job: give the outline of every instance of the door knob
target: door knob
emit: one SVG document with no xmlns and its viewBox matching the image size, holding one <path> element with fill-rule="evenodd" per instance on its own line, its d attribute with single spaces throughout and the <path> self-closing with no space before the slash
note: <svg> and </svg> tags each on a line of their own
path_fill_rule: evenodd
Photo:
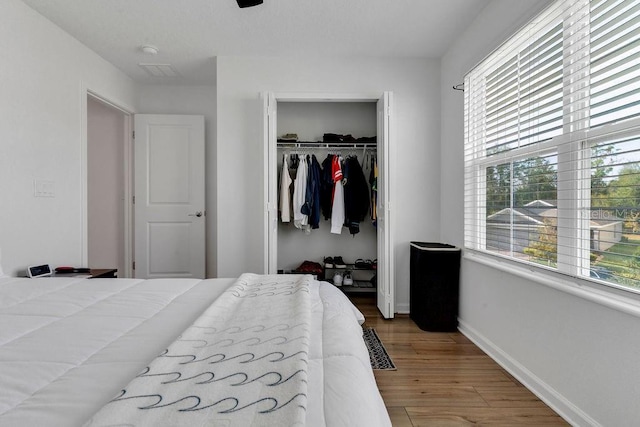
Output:
<svg viewBox="0 0 640 427">
<path fill-rule="evenodd" d="M 203 214 L 202 211 L 199 211 L 194 214 L 188 214 L 188 216 L 202 217 Z"/>
</svg>

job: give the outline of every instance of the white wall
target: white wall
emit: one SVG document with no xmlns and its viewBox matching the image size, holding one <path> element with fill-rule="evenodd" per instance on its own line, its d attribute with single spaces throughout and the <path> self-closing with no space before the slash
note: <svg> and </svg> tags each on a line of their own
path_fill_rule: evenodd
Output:
<svg viewBox="0 0 640 427">
<path fill-rule="evenodd" d="M 2 248 L 4 272 L 11 275 L 22 273 L 27 265 L 46 262 L 56 265 L 81 265 L 83 260 L 83 196 L 82 145 L 84 125 L 82 109 L 87 97 L 82 88 L 87 87 L 120 105 L 134 106 L 134 83 L 114 67 L 18 0 L 1 0 L 0 5 L 0 112 L 0 226 L 0 244 Z M 34 180 L 52 182 L 55 197 L 34 198 Z"/>
<path fill-rule="evenodd" d="M 215 146 L 216 112 L 216 86 L 188 86 L 166 85 L 139 85 L 138 90 L 138 100 L 139 112 L 147 114 L 182 114 L 203 115 L 205 119 L 205 157 L 206 231 L 206 277 L 217 277 L 217 246 L 216 241 L 217 237 L 215 225 L 217 197 L 216 188 L 216 150 Z"/>
<path fill-rule="evenodd" d="M 217 57 L 217 128 L 217 147 L 218 215 L 217 219 L 218 239 L 218 276 L 236 276 L 244 271 L 263 272 L 263 262 L 263 162 L 262 103 L 259 96 L 262 91 L 287 92 L 317 92 L 380 93 L 385 90 L 394 91 L 395 152 L 400 154 L 392 161 L 390 176 L 396 191 L 393 197 L 393 211 L 395 216 L 396 284 L 396 310 L 409 311 L 409 240 L 433 240 L 439 238 L 440 160 L 439 62 L 425 59 L 375 59 L 301 58 Z"/>
<path fill-rule="evenodd" d="M 640 394 L 640 370 L 638 366 L 640 319 L 533 280 L 506 272 L 465 258 L 462 263 L 460 317 L 461 329 L 574 424 L 617 426 L 636 425 L 640 415 L 637 398 Z M 452 46 L 442 60 L 442 91 L 441 208 L 442 240 L 458 245 L 463 245 L 463 93 L 451 90 L 451 86 L 462 82 L 464 74 L 546 4 L 546 0 L 511 1 L 495 0 L 488 5 L 469 28 Z"/>
</svg>

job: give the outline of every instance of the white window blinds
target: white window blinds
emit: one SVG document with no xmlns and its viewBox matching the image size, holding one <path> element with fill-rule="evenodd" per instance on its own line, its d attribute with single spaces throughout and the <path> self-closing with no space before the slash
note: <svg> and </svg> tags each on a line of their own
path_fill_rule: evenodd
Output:
<svg viewBox="0 0 640 427">
<path fill-rule="evenodd" d="M 465 247 L 542 266 L 575 276 L 590 278 L 618 286 L 640 290 L 640 0 L 559 0 L 552 4 L 529 24 L 507 41 L 465 77 Z"/>
<path fill-rule="evenodd" d="M 611 1 L 602 0 L 590 2 L 590 48 L 591 52 L 590 75 L 590 84 L 591 96 L 590 109 L 591 127 L 603 125 L 640 116 L 640 1 Z"/>
</svg>

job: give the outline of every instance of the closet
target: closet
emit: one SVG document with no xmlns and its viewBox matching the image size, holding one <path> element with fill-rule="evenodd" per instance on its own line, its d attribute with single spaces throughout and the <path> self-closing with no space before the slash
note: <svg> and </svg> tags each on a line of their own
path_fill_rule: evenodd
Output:
<svg viewBox="0 0 640 427">
<path fill-rule="evenodd" d="M 265 271 L 269 273 L 294 270 L 307 260 L 324 265 L 325 258 L 342 258 L 347 267 L 336 266 L 325 269 L 326 280 L 331 282 L 336 272 L 343 278 L 347 269 L 355 283 L 354 291 L 377 293 L 378 308 L 386 318 L 393 317 L 393 243 L 391 238 L 389 169 L 391 100 L 393 94 L 386 92 L 372 95 L 335 94 L 331 95 L 313 94 L 282 94 L 264 93 L 265 173 L 268 178 L 265 182 Z M 289 222 L 284 222 L 279 207 L 283 162 L 287 161 L 289 166 L 296 166 L 295 162 L 314 157 L 320 165 L 330 156 L 339 156 L 360 167 L 367 182 L 367 192 L 370 200 L 369 183 L 372 165 L 377 162 L 377 198 L 375 223 L 371 217 L 370 209 L 357 227 L 341 227 L 340 235 L 321 211 L 318 228 L 295 227 L 293 215 Z M 329 138 L 324 134 L 351 136 L 337 140 Z M 297 138 L 282 140 L 284 134 L 295 134 Z M 291 172 L 294 177 L 297 171 L 292 167 Z M 375 261 L 375 269 L 368 261 Z"/>
</svg>

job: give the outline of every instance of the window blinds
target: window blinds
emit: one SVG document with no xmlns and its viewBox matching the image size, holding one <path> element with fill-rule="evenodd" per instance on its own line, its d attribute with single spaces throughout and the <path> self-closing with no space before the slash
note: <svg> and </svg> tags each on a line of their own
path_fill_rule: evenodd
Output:
<svg viewBox="0 0 640 427">
<path fill-rule="evenodd" d="M 465 244 L 468 248 L 543 266 L 574 276 L 586 277 L 621 286 L 640 289 L 640 0 L 557 0 L 465 76 Z"/>
<path fill-rule="evenodd" d="M 590 111 L 591 127 L 599 126 L 631 118 L 640 116 L 640 1 L 622 1 L 616 2 L 601 0 L 591 2 L 590 13 L 590 57 L 590 86 L 591 94 Z"/>
</svg>

